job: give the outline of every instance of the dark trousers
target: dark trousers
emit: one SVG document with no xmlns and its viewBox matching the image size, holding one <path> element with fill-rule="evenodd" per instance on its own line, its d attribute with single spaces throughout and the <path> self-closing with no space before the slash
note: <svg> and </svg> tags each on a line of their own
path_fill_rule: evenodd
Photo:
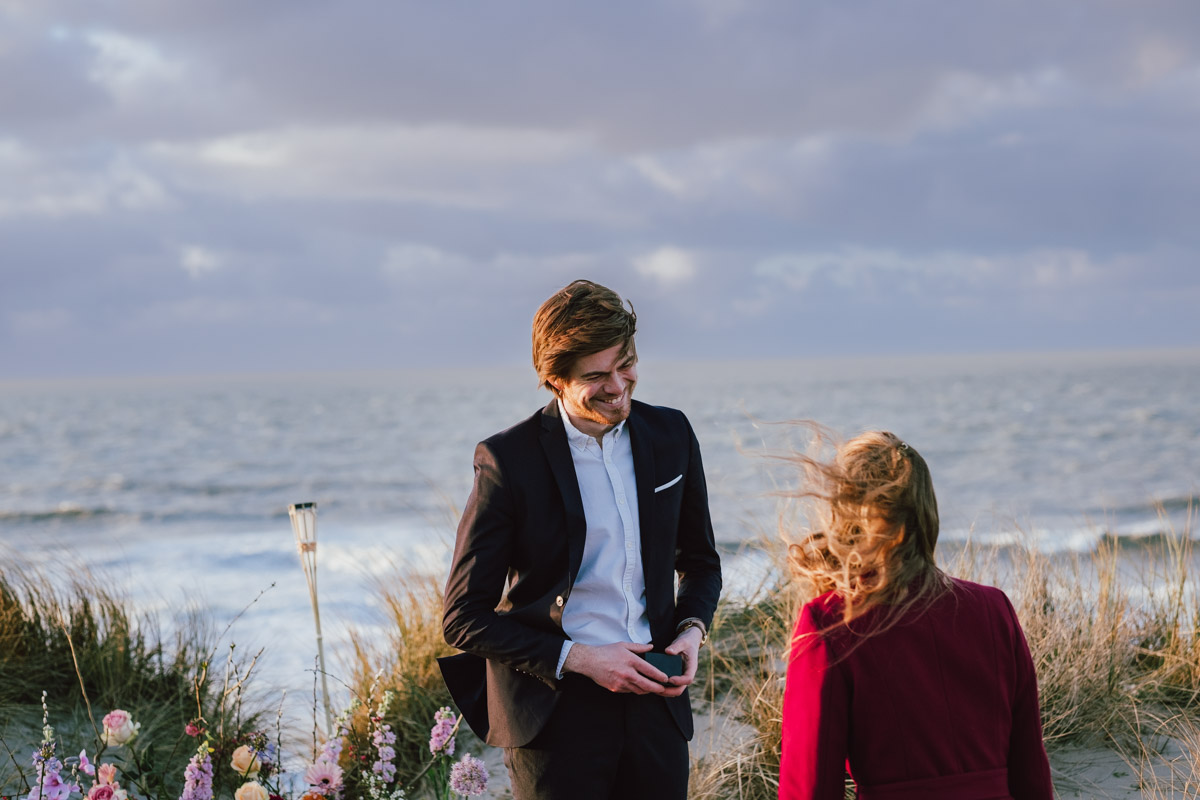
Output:
<svg viewBox="0 0 1200 800">
<path fill-rule="evenodd" d="M 526 747 L 505 749 L 505 761 L 509 771 L 515 800 L 638 800 L 686 800 L 689 764 L 688 746 L 661 696 L 611 693 L 582 676 L 568 675 L 562 683 L 562 692 L 552 716 L 538 736 Z"/>
</svg>

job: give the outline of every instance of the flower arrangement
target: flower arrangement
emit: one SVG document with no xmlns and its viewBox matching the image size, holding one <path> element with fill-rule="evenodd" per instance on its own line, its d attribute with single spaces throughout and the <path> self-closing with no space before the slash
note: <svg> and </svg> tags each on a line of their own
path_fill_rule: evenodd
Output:
<svg viewBox="0 0 1200 800">
<path fill-rule="evenodd" d="M 183 786 L 177 800 L 288 800 L 404 800 L 415 782 L 431 771 L 438 777 L 435 790 L 440 798 L 477 796 L 486 790 L 488 775 L 484 762 L 467 754 L 454 763 L 455 737 L 462 719 L 447 707 L 436 712 L 430 734 L 430 761 L 407 786 L 397 780 L 395 733 L 385 719 L 395 694 L 388 690 L 367 716 L 367 730 L 355 730 L 349 719 L 362 703 L 356 700 L 336 721 L 336 733 L 323 743 L 303 772 L 303 788 L 296 792 L 283 785 L 278 746 L 261 731 L 235 735 L 229 742 L 212 733 L 202 716 L 189 722 L 182 733 L 200 740 L 183 773 Z M 60 743 L 49 721 L 49 710 L 43 692 L 43 737 L 32 757 L 34 783 L 22 800 L 173 800 L 161 791 L 163 780 L 150 780 L 152 770 L 143 753 L 131 747 L 141 726 L 128 711 L 116 708 L 105 715 L 96 760 L 111 747 L 127 751 L 113 755 L 113 760 L 94 764 L 84 749 L 77 757 L 59 758 Z M 91 786 L 84 790 L 80 775 L 92 778 Z"/>
<path fill-rule="evenodd" d="M 396 693 L 385 690 L 377 705 L 370 704 L 379 679 L 368 691 L 366 700 L 355 699 L 336 721 L 334 732 L 314 752 L 302 775 L 286 776 L 281 759 L 281 723 L 276 726 L 275 742 L 262 730 L 241 729 L 239 703 L 232 715 L 223 703 L 239 692 L 240 680 L 223 690 L 211 724 L 204 714 L 202 687 L 206 672 L 205 662 L 196 679 L 196 715 L 182 727 L 179 741 L 196 740 L 196 746 L 180 776 L 157 765 L 149 735 L 139 735 L 142 726 L 127 709 L 110 709 L 96 728 L 95 752 L 80 751 L 78 757 L 61 757 L 62 743 L 51 726 L 46 692 L 42 692 L 42 740 L 32 755 L 32 774 L 24 779 L 29 793 L 4 800 L 284 800 L 405 800 L 418 780 L 432 770 L 437 779 L 437 795 L 450 799 L 451 793 L 470 797 L 485 792 L 488 773 L 480 761 L 467 755 L 460 763 L 450 764 L 461 719 L 447 707 L 437 711 L 430 734 L 430 761 L 405 785 L 397 768 L 396 733 L 386 719 Z"/>
<path fill-rule="evenodd" d="M 335 720 L 336 735 L 326 741 L 303 774 L 307 787 L 300 800 L 340 800 L 347 796 L 371 800 L 405 800 L 408 791 L 427 773 L 435 775 L 434 787 L 438 797 L 447 800 L 453 795 L 476 796 L 486 791 L 488 776 L 485 765 L 478 759 L 466 754 L 458 763 L 452 763 L 456 734 L 462 719 L 446 706 L 436 712 L 430 734 L 430 760 L 407 785 L 401 786 L 397 778 L 395 742 L 396 734 L 385 720 L 395 694 L 390 690 L 383 693 L 381 701 L 365 716 L 365 729 L 359 729 L 350 721 L 365 704 L 357 699 Z"/>
</svg>

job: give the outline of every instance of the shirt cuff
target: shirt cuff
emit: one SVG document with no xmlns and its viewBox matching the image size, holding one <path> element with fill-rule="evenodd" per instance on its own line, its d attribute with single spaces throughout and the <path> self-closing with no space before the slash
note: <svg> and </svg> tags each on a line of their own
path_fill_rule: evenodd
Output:
<svg viewBox="0 0 1200 800">
<path fill-rule="evenodd" d="M 563 679 L 563 668 L 571 648 L 574 643 L 572 640 L 566 640 L 563 644 L 561 651 L 560 657 L 558 661 L 555 676 L 556 679 L 561 680 Z"/>
</svg>

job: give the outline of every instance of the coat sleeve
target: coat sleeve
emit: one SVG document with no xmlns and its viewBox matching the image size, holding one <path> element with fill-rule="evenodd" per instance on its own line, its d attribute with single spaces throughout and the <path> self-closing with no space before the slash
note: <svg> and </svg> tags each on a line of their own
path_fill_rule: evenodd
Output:
<svg viewBox="0 0 1200 800">
<path fill-rule="evenodd" d="M 552 685 L 565 638 L 530 626 L 497 612 L 507 581 L 513 540 L 518 531 L 517 513 L 504 469 L 495 451 L 485 442 L 476 447 L 474 485 L 458 527 L 455 549 L 444 597 L 443 631 L 447 644 L 538 677 Z"/>
<path fill-rule="evenodd" d="M 811 602 L 801 611 L 793 640 L 786 678 L 782 717 L 782 742 L 779 790 L 779 800 L 840 800 L 844 797 L 849 728 L 850 688 L 842 667 L 816 619 Z"/>
<path fill-rule="evenodd" d="M 688 618 L 699 618 L 710 629 L 718 601 L 722 584 L 720 561 L 716 546 L 709 508 L 707 490 L 699 444 L 691 427 L 685 418 L 690 449 L 676 542 L 675 569 L 679 576 L 678 592 L 676 598 L 675 625 Z"/>
<path fill-rule="evenodd" d="M 1024 634 L 1011 604 L 1005 596 L 1004 601 L 1013 640 L 1016 678 L 1013 697 L 1012 725 L 1008 756 L 1009 792 L 1017 800 L 1052 800 L 1054 793 L 1049 765 L 1044 746 L 1035 668 Z"/>
</svg>

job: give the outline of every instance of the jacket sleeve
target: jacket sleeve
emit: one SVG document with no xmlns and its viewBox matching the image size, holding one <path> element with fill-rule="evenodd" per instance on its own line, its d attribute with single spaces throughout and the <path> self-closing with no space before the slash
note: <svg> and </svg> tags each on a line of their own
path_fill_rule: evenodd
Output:
<svg viewBox="0 0 1200 800">
<path fill-rule="evenodd" d="M 1005 596 L 1004 601 L 1013 639 L 1016 680 L 1013 693 L 1012 724 L 1008 758 L 1009 793 L 1018 800 L 1052 800 L 1054 793 L 1049 765 L 1044 746 L 1035 667 L 1024 634 L 1011 604 Z"/>
<path fill-rule="evenodd" d="M 474 463 L 475 476 L 473 488 L 459 523 L 454 554 L 444 596 L 443 632 L 447 643 L 454 647 L 504 664 L 514 669 L 534 675 L 553 686 L 557 664 L 565 638 L 529 626 L 496 611 L 506 586 L 513 538 L 518 529 L 517 514 L 507 477 L 497 453 L 485 442 L 477 445 Z"/>
<path fill-rule="evenodd" d="M 810 603 L 801 612 L 793 639 L 785 686 L 782 716 L 782 741 L 779 790 L 779 800 L 840 800 L 844 797 L 849 728 L 850 689 L 841 664 L 816 620 Z"/>
<path fill-rule="evenodd" d="M 678 592 L 676 598 L 675 625 L 688 618 L 699 618 L 710 629 L 722 586 L 720 559 L 716 548 L 708 501 L 707 490 L 699 444 L 691 427 L 685 419 L 690 450 L 676 541 L 675 568 L 679 576 Z"/>
</svg>

